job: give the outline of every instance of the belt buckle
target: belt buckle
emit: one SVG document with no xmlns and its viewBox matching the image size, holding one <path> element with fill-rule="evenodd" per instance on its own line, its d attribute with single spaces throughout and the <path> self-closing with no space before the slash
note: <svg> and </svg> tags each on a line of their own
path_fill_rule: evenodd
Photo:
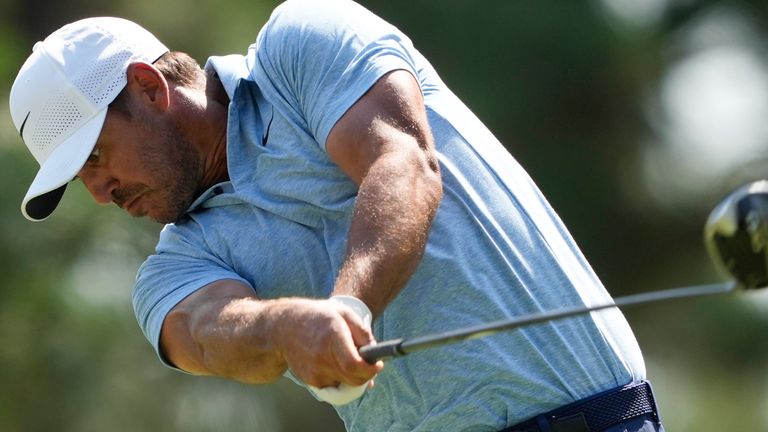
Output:
<svg viewBox="0 0 768 432">
<path fill-rule="evenodd" d="M 550 422 L 550 430 L 553 432 L 591 432 L 591 431 L 582 412 L 558 418 Z"/>
</svg>

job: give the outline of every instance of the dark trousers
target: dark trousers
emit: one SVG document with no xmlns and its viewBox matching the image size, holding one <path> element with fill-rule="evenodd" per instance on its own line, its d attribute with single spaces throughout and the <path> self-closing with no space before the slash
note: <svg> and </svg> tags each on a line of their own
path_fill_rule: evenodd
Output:
<svg viewBox="0 0 768 432">
<path fill-rule="evenodd" d="M 651 386 L 648 381 L 641 381 L 609 390 L 540 415 L 514 426 L 505 429 L 500 432 L 664 432 Z"/>
</svg>

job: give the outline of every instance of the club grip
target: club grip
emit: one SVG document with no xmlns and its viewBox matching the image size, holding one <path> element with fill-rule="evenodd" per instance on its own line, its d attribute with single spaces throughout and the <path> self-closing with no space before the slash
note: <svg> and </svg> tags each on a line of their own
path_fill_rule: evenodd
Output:
<svg viewBox="0 0 768 432">
<path fill-rule="evenodd" d="M 399 357 L 407 354 L 402 349 L 402 345 L 403 339 L 393 339 L 385 342 L 363 346 L 359 350 L 360 356 L 370 364 L 374 364 L 379 360 L 394 357 Z"/>
</svg>

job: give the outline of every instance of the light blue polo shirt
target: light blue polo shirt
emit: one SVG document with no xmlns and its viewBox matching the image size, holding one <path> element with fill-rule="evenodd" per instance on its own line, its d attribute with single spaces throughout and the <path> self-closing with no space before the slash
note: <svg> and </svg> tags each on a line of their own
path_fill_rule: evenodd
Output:
<svg viewBox="0 0 768 432">
<path fill-rule="evenodd" d="M 167 313 L 180 301 L 201 287 L 221 279 L 236 279 L 250 285 L 261 300 L 292 296 L 328 298 L 345 252 L 345 242 L 357 188 L 328 158 L 324 145 L 332 126 L 384 73 L 400 69 L 410 71 L 421 84 L 443 176 L 444 196 L 434 221 L 424 256 L 413 277 L 372 326 L 377 340 L 424 335 L 562 307 L 606 302 L 610 298 L 553 210 L 523 169 L 485 127 L 446 87 L 431 66 L 400 31 L 349 0 L 290 0 L 277 8 L 245 56 L 210 57 L 207 67 L 216 70 L 230 98 L 227 153 L 231 181 L 210 189 L 195 202 L 184 219 L 163 229 L 155 252 L 140 268 L 133 299 L 137 319 L 148 340 L 158 349 L 161 325 Z M 495 431 L 551 409 L 646 376 L 642 356 L 627 321 L 617 309 L 544 324 L 414 354 L 388 362 L 375 387 L 357 401 L 337 408 L 349 431 Z"/>
</svg>

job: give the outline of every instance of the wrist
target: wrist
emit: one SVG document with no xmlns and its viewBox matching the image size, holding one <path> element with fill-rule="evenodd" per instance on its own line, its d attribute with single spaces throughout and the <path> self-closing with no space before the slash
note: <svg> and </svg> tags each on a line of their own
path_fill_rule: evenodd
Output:
<svg viewBox="0 0 768 432">
<path fill-rule="evenodd" d="M 268 311 L 265 315 L 269 317 L 265 327 L 271 336 L 272 346 L 274 350 L 278 353 L 282 361 L 287 364 L 288 360 L 288 352 L 291 351 L 296 340 L 296 330 L 300 328 L 304 319 L 307 299 L 299 298 L 283 298 L 281 299 L 269 300 L 266 307 Z"/>
</svg>

